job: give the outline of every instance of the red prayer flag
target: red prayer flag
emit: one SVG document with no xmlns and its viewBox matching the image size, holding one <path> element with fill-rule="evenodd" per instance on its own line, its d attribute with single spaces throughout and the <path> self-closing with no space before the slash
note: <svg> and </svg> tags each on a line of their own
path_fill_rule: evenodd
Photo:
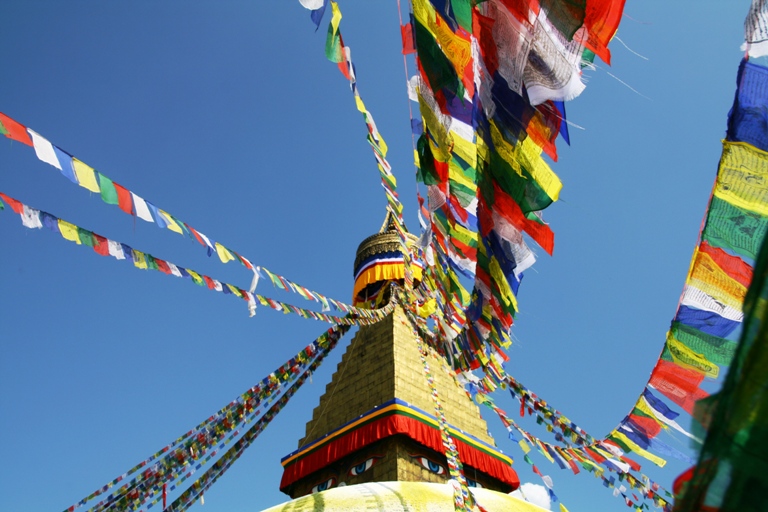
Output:
<svg viewBox="0 0 768 512">
<path fill-rule="evenodd" d="M 749 287 L 752 280 L 753 272 L 753 268 L 747 263 L 739 257 L 731 255 L 719 248 L 712 247 L 707 241 L 703 241 L 699 248 L 700 252 L 708 254 L 719 267 L 730 277 L 746 287 Z"/>
<path fill-rule="evenodd" d="M 694 405 L 697 400 L 710 396 L 707 392 L 698 387 L 704 379 L 704 375 L 696 371 L 684 368 L 674 363 L 660 359 L 652 373 L 649 383 L 656 389 L 685 410 L 692 415 Z"/>
<path fill-rule="evenodd" d="M 108 240 L 104 237 L 93 233 L 93 239 L 94 243 L 93 248 L 96 253 L 105 256 L 110 256 L 109 251 Z"/>
<path fill-rule="evenodd" d="M 205 247 L 207 247 L 207 245 L 205 242 L 196 230 L 187 224 L 185 224 L 189 231 L 193 234 L 195 238 L 199 243 Z"/>
<path fill-rule="evenodd" d="M 641 465 L 632 459 L 631 459 L 626 456 L 620 456 L 621 460 L 626 463 L 630 465 L 630 466 L 633 470 L 638 472 L 641 471 Z"/>
<path fill-rule="evenodd" d="M 113 182 L 118 198 L 118 204 L 119 208 L 129 215 L 133 215 L 133 202 L 130 191 L 125 188 L 117 183 Z"/>
<path fill-rule="evenodd" d="M 23 204 L 20 202 L 0 192 L 0 197 L 7 203 L 8 203 L 12 210 L 19 215 L 23 215 Z"/>
<path fill-rule="evenodd" d="M 497 183 L 494 183 L 494 198 L 493 211 L 497 213 L 516 228 L 529 234 L 534 241 L 539 245 L 551 256 L 554 248 L 554 234 L 551 229 L 547 224 L 541 224 L 533 220 L 526 218 L 518 204 L 505 192 L 501 189 Z M 483 226 L 483 236 L 486 236 L 493 225 L 487 227 Z"/>
<path fill-rule="evenodd" d="M 25 127 L 19 123 L 0 112 L 0 124 L 4 129 L 6 137 L 16 140 L 26 145 L 33 146 L 33 143 Z"/>
<path fill-rule="evenodd" d="M 657 419 L 635 414 L 630 414 L 629 417 L 633 424 L 641 429 L 643 434 L 650 438 L 656 437 L 660 432 L 662 427 Z"/>
<path fill-rule="evenodd" d="M 411 22 L 401 26 L 402 50 L 402 54 L 407 55 L 413 53 L 416 51 L 414 43 L 413 32 L 413 28 Z"/>
<path fill-rule="evenodd" d="M 155 258 L 155 262 L 157 266 L 157 269 L 162 272 L 169 275 L 172 273 L 169 266 L 168 266 L 167 262 L 158 258 Z"/>
<path fill-rule="evenodd" d="M 586 5 L 584 24 L 586 31 L 586 39 L 584 42 L 585 46 L 592 51 L 606 63 L 610 65 L 611 54 L 607 46 L 610 41 L 613 37 L 621 20 L 624 6 L 626 0 L 590 0 Z"/>
</svg>

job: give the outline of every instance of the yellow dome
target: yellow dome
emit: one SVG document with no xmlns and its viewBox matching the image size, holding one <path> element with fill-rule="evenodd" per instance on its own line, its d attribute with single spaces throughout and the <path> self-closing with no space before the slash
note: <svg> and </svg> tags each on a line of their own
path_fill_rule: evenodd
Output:
<svg viewBox="0 0 768 512">
<path fill-rule="evenodd" d="M 365 511 L 372 510 L 422 512 L 454 512 L 453 493 L 451 486 L 447 484 L 420 482 L 392 481 L 394 482 L 374 482 L 333 488 L 322 492 L 308 495 L 267 509 L 263 512 Z M 507 494 L 481 488 L 471 488 L 477 502 L 489 512 L 541 512 L 547 510 Z"/>
</svg>

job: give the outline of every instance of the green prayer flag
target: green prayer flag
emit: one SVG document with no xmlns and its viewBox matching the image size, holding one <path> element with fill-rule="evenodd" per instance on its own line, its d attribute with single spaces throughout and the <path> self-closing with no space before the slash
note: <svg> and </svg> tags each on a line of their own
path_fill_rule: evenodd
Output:
<svg viewBox="0 0 768 512">
<path fill-rule="evenodd" d="M 708 241 L 712 246 L 728 249 L 740 255 L 756 259 L 761 243 L 768 230 L 768 218 L 757 213 L 740 208 L 716 196 L 712 196 L 705 226 L 702 235 L 702 239 Z"/>
<path fill-rule="evenodd" d="M 341 63 L 343 60 L 341 40 L 338 31 L 333 29 L 333 24 L 330 23 L 328 29 L 325 52 L 327 58 L 332 62 L 337 63 Z"/>
<path fill-rule="evenodd" d="M 472 32 L 472 3 L 468 0 L 451 0 L 451 6 L 457 23 L 465 30 L 470 33 Z"/>
<path fill-rule="evenodd" d="M 1 120 L 0 121 L 0 134 L 5 135 L 7 136 L 9 132 L 8 131 L 4 126 Z"/>
<path fill-rule="evenodd" d="M 158 270 L 158 267 L 156 262 L 154 258 L 149 254 L 145 254 L 148 269 L 157 270 Z"/>
<path fill-rule="evenodd" d="M 465 88 L 452 64 L 443 52 L 439 45 L 428 29 L 421 24 L 418 20 L 414 20 L 415 32 L 415 41 L 419 59 L 430 87 L 433 91 L 437 92 L 445 88 L 457 97 L 462 98 L 465 92 Z"/>
<path fill-rule="evenodd" d="M 94 247 L 95 243 L 93 236 L 93 233 L 78 226 L 77 230 L 79 239 L 82 244 L 90 247 Z"/>
<path fill-rule="evenodd" d="M 118 205 L 118 196 L 117 191 L 112 181 L 107 177 L 96 171 L 101 192 L 102 200 L 106 203 L 114 205 Z"/>
<path fill-rule="evenodd" d="M 737 346 L 737 342 L 720 337 L 708 334 L 679 322 L 673 322 L 671 329 L 672 336 L 689 348 L 696 352 L 704 355 L 706 359 L 719 365 L 726 366 L 730 365 L 735 353 Z M 665 360 L 671 360 L 671 354 L 669 354 L 670 358 Z M 667 351 L 665 348 L 665 355 Z"/>
</svg>

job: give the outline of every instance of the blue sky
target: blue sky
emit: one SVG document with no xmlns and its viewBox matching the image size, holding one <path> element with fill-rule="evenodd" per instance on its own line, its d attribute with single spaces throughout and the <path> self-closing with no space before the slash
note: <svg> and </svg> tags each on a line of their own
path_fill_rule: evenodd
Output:
<svg viewBox="0 0 768 512">
<path fill-rule="evenodd" d="M 71 2 L 6 0 L 0 4 L 0 110 L 153 203 L 259 264 L 332 298 L 350 300 L 354 252 L 360 241 L 380 228 L 386 201 L 362 123 L 345 80 L 323 54 L 325 22 L 317 33 L 298 1 Z M 567 107 L 569 120 L 584 129 L 571 128 L 571 148 L 558 141 L 560 161 L 553 166 L 565 185 L 561 198 L 544 213 L 556 233 L 555 257 L 544 254 L 522 282 L 509 369 L 514 376 L 596 437 L 608 433 L 632 407 L 657 358 L 680 294 L 716 171 L 741 53 L 742 27 L 749 3 L 629 1 L 617 36 L 646 61 L 613 40 L 613 66 L 584 71 L 588 89 Z M 67 242 L 45 230 L 29 230 L 8 209 L 0 213 L 2 294 L 0 300 L 0 434 L 5 441 L 0 490 L 5 510 L 62 510 L 159 449 L 243 392 L 325 330 L 328 325 L 260 307 L 255 318 L 248 318 L 245 303 L 157 272 L 147 272 Z M 6 139 L 0 140 L 0 192 L 139 250 L 245 288 L 250 272 L 234 263 L 223 265 L 190 240 L 132 218 L 64 179 L 56 169 L 36 159 L 33 149 Z M 388 145 L 409 228 L 417 229 L 414 173 L 407 100 L 396 3 L 341 1 L 343 41 L 352 48 L 361 94 Z M 343 344 L 242 458 L 206 495 L 207 511 L 259 510 L 287 499 L 278 490 L 281 457 L 293 450 L 343 351 Z M 571 511 L 612 510 L 626 506 L 589 475 L 574 476 L 533 455 L 537 465 L 554 479 L 556 492 Z M 537 482 L 496 418 L 487 418 L 500 447 L 515 458 L 522 479 Z M 672 461 L 667 469 L 647 473 L 668 487 L 684 467 Z M 260 293 L 302 305 L 299 296 L 285 296 L 262 282 Z M 512 413 L 516 404 L 501 394 L 498 404 Z M 544 429 L 529 429 L 547 439 Z"/>
</svg>

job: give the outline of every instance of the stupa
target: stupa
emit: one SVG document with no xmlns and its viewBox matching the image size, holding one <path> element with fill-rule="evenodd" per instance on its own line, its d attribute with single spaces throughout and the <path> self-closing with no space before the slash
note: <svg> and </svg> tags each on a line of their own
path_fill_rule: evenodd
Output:
<svg viewBox="0 0 768 512">
<path fill-rule="evenodd" d="M 350 343 L 310 420 L 296 450 L 282 459 L 283 473 L 280 489 L 294 500 L 268 510 L 453 510 L 453 493 L 430 385 L 426 379 L 415 333 L 402 307 L 398 305 L 390 316 L 376 324 L 361 327 Z M 542 509 L 507 494 L 519 486 L 519 480 L 512 466 L 512 459 L 497 448 L 477 407 L 439 354 L 428 346 L 427 360 L 444 414 L 461 460 L 469 488 L 486 510 L 536 511 Z M 392 217 L 388 214 L 379 232 L 363 241 L 358 248 L 355 263 L 354 299 L 356 303 L 388 302 L 391 282 L 402 282 L 405 273 L 399 236 Z M 421 268 L 414 264 L 414 279 L 421 279 Z M 416 244 L 416 238 L 409 234 L 409 243 Z"/>
</svg>

